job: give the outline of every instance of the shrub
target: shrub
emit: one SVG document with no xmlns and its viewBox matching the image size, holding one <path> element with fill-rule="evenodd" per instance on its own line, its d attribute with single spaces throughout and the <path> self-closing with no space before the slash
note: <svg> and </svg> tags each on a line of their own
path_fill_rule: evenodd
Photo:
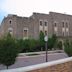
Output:
<svg viewBox="0 0 72 72">
<path fill-rule="evenodd" d="M 68 40 L 65 40 L 64 45 L 64 51 L 66 52 L 69 57 L 71 57 L 72 55 L 72 42 Z"/>
<path fill-rule="evenodd" d="M 58 41 L 58 44 L 57 45 L 58 49 L 62 50 L 62 41 Z"/>
<path fill-rule="evenodd" d="M 16 58 L 18 54 L 18 51 L 17 46 L 15 41 L 16 40 L 12 38 L 10 34 L 8 34 L 5 38 L 1 39 L 0 40 L 0 63 L 7 66 L 7 70 L 9 66 L 15 63 Z"/>
</svg>

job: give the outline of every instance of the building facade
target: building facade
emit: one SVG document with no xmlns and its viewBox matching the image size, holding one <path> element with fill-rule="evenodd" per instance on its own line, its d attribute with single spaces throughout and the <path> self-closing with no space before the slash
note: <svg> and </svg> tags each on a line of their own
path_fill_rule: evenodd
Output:
<svg viewBox="0 0 72 72">
<path fill-rule="evenodd" d="M 40 31 L 44 32 L 45 35 L 48 35 L 48 37 L 52 36 L 52 34 L 56 34 L 56 36 L 62 39 L 63 38 L 71 38 L 72 36 L 72 15 L 63 14 L 54 12 L 49 12 L 49 14 L 35 13 L 29 17 L 20 17 L 16 15 L 9 15 L 2 20 L 4 21 L 2 21 L 0 29 L 1 29 L 0 32 L 1 36 L 2 36 L 7 33 L 9 32 L 16 38 L 20 39 L 21 38 L 25 39 L 30 38 L 38 39 L 39 37 L 39 35 Z"/>
</svg>

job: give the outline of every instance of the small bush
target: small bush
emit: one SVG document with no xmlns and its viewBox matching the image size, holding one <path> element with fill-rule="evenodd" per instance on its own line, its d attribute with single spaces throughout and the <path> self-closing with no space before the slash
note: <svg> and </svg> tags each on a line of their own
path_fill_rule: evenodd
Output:
<svg viewBox="0 0 72 72">
<path fill-rule="evenodd" d="M 70 58 L 72 55 L 72 42 L 68 40 L 67 39 L 64 43 L 64 50 L 67 54 Z"/>
<path fill-rule="evenodd" d="M 62 50 L 62 41 L 59 41 L 57 45 L 58 49 Z"/>
</svg>

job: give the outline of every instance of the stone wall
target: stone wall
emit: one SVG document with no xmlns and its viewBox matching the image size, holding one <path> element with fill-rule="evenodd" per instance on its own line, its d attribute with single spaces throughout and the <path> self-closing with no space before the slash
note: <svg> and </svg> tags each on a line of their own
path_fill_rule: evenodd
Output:
<svg viewBox="0 0 72 72">
<path fill-rule="evenodd" d="M 16 38 L 24 38 L 24 35 L 23 30 L 26 26 L 28 29 L 28 37 L 31 38 L 38 39 L 39 38 L 40 26 L 39 22 L 42 21 L 42 25 L 43 23 L 42 28 L 44 29 L 42 29 L 45 34 L 45 31 L 47 31 L 48 37 L 51 37 L 53 33 L 54 34 L 55 34 L 59 37 L 64 38 L 62 37 L 66 38 L 67 37 L 72 38 L 72 15 L 63 14 L 54 12 L 50 12 L 49 14 L 38 13 L 34 13 L 29 17 L 22 17 L 15 15 L 9 15 L 3 19 L 2 23 L 1 24 L 1 29 L 0 27 L 1 31 L 0 32 L 1 36 L 2 36 L 8 33 L 8 29 L 11 28 L 13 28 L 13 36 Z M 45 26 L 45 22 L 47 22 L 47 26 Z M 10 22 L 11 20 L 11 24 Z M 64 24 L 64 28 L 63 26 Z"/>
</svg>

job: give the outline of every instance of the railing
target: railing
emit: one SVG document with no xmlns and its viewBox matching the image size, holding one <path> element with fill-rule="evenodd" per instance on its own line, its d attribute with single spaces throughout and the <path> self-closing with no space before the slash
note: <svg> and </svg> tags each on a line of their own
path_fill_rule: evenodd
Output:
<svg viewBox="0 0 72 72">
<path fill-rule="evenodd" d="M 0 72 L 72 72 L 72 57 L 68 57 L 70 58 L 66 58 L 54 61 L 50 62 L 48 62 L 40 64 L 30 66 L 18 68 L 6 70 L 1 70 Z"/>
</svg>

